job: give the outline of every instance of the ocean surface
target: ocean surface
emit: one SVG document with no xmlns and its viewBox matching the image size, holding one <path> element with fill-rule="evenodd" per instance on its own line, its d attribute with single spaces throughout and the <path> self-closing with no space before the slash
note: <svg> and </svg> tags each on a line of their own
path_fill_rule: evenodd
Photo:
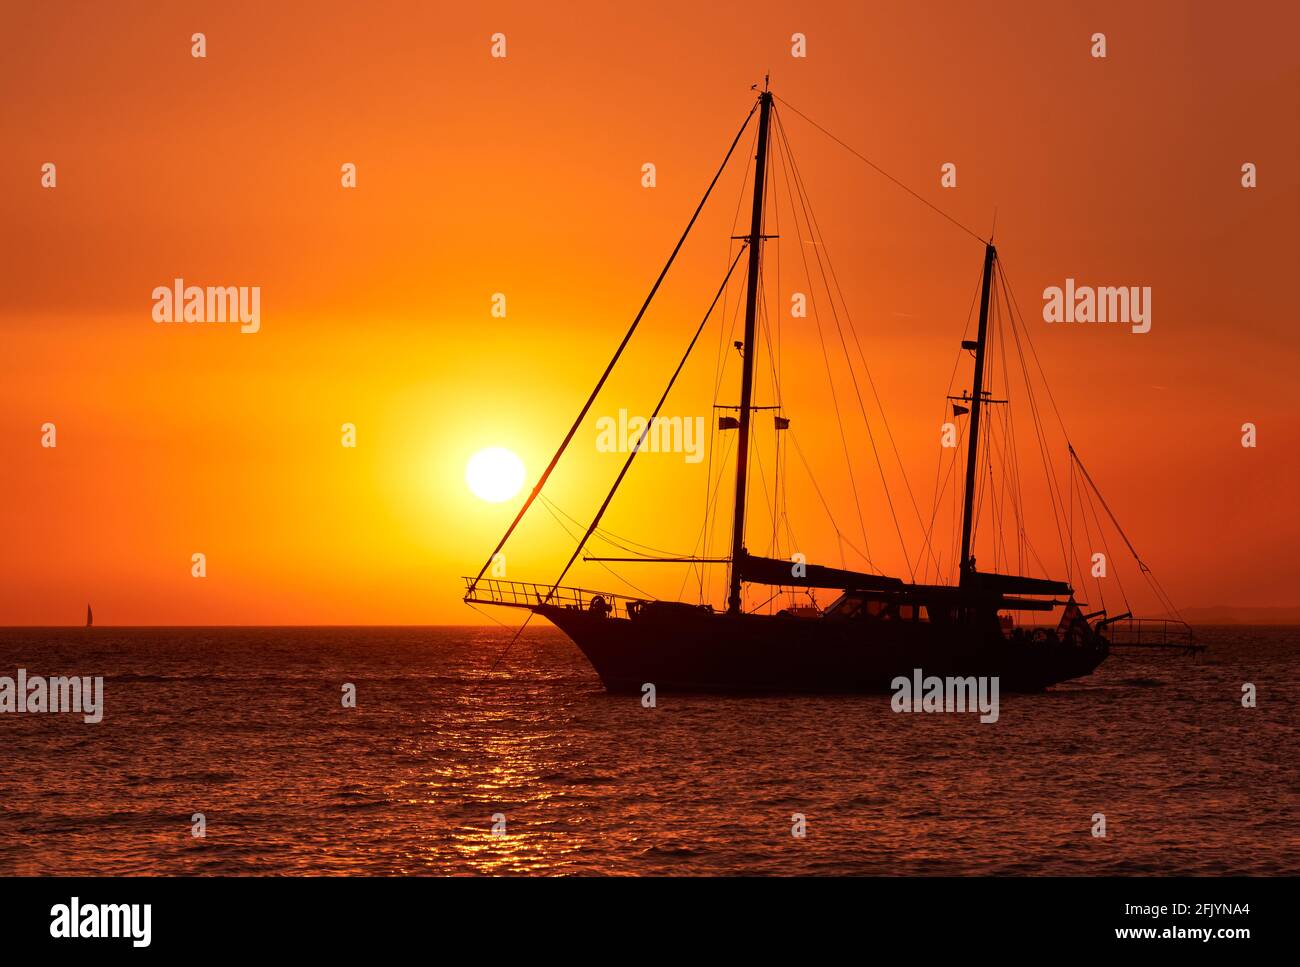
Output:
<svg viewBox="0 0 1300 967">
<path fill-rule="evenodd" d="M 1034 696 L 1002 696 L 999 721 L 981 725 L 978 714 L 896 714 L 887 696 L 726 698 L 659 693 L 657 708 L 643 708 L 638 696 L 607 696 L 575 647 L 551 629 L 530 630 L 485 681 L 509 634 L 496 628 L 0 629 L 0 675 L 104 675 L 104 715 L 99 725 L 72 714 L 0 714 L 0 872 L 7 874 L 1279 874 L 1300 872 L 1300 827 L 1296 699 L 1300 694 L 1300 628 L 1201 628 L 1210 650 L 1200 657 L 1114 656 L 1089 679 Z M 1245 681 L 1257 687 L 1258 708 L 1240 705 Z M 356 708 L 341 705 L 343 683 L 356 685 Z M 793 813 L 805 816 L 806 837 L 791 836 Z M 1095 813 L 1105 813 L 1106 838 L 1092 836 Z M 207 836 L 192 836 L 194 813 L 203 813 Z M 493 815 L 504 817 L 504 835 L 493 835 Z"/>
</svg>

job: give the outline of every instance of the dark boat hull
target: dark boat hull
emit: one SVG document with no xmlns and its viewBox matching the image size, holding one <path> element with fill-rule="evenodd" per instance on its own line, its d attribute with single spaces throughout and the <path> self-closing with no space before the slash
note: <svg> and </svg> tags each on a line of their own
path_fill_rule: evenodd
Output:
<svg viewBox="0 0 1300 967">
<path fill-rule="evenodd" d="M 615 618 L 576 609 L 545 605 L 532 608 L 564 631 L 585 655 L 609 692 L 638 692 L 649 682 L 659 691 L 850 694 L 891 692 L 895 677 L 911 677 L 917 668 L 925 675 L 998 677 L 1002 692 L 1032 692 L 1091 673 L 1109 655 L 1106 639 L 1094 633 L 1085 640 L 1004 636 L 998 629 L 906 622 L 856 622 L 761 615 L 732 615 L 687 607 L 665 614 Z"/>
</svg>

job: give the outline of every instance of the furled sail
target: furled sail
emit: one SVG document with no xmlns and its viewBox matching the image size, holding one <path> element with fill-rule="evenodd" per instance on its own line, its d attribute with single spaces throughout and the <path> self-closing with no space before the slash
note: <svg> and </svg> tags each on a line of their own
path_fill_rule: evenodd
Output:
<svg viewBox="0 0 1300 967">
<path fill-rule="evenodd" d="M 961 581 L 963 587 L 978 590 L 992 592 L 1004 595 L 1013 594 L 1048 595 L 1073 595 L 1073 589 L 1068 583 L 1058 581 L 1015 575 L 973 571 L 963 573 Z"/>
<path fill-rule="evenodd" d="M 789 560 L 753 556 L 745 553 L 736 564 L 742 581 L 769 585 L 861 590 L 901 590 L 905 585 L 901 579 L 855 571 L 808 564 L 798 564 Z"/>
</svg>

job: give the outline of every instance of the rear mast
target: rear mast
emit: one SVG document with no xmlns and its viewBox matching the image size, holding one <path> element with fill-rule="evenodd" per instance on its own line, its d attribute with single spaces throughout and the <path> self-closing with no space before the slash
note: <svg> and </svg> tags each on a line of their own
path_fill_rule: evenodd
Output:
<svg viewBox="0 0 1300 967">
<path fill-rule="evenodd" d="M 756 317 L 760 270 L 766 166 L 768 150 L 769 122 L 774 95 L 765 86 L 759 97 L 760 115 L 757 142 L 751 222 L 751 230 L 748 237 L 749 253 L 744 336 L 742 346 L 742 381 L 739 414 L 739 425 L 728 614 L 740 614 L 741 608 L 742 562 L 745 556 L 744 535 L 747 471 L 756 340 Z"/>
<path fill-rule="evenodd" d="M 992 272 L 997 250 L 990 241 L 986 246 L 982 285 L 982 293 L 977 338 L 973 346 L 968 342 L 963 342 L 963 348 L 974 349 L 975 359 L 971 399 L 970 424 L 964 494 L 962 536 L 960 564 L 960 585 L 966 585 L 973 579 L 975 569 L 971 553 L 974 496 L 978 456 L 980 420 L 983 398 L 983 383 L 988 319 L 989 315 Z"/>
</svg>

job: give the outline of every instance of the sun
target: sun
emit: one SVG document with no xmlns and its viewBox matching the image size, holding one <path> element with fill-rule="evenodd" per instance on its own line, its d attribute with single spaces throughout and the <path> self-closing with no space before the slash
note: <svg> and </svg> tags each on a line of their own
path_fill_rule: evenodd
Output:
<svg viewBox="0 0 1300 967">
<path fill-rule="evenodd" d="M 521 459 L 511 450 L 500 447 L 490 447 L 481 450 L 472 455 L 466 466 L 465 479 L 470 491 L 476 496 L 489 503 L 500 503 L 510 499 L 518 493 L 524 481 L 525 468 Z"/>
</svg>

